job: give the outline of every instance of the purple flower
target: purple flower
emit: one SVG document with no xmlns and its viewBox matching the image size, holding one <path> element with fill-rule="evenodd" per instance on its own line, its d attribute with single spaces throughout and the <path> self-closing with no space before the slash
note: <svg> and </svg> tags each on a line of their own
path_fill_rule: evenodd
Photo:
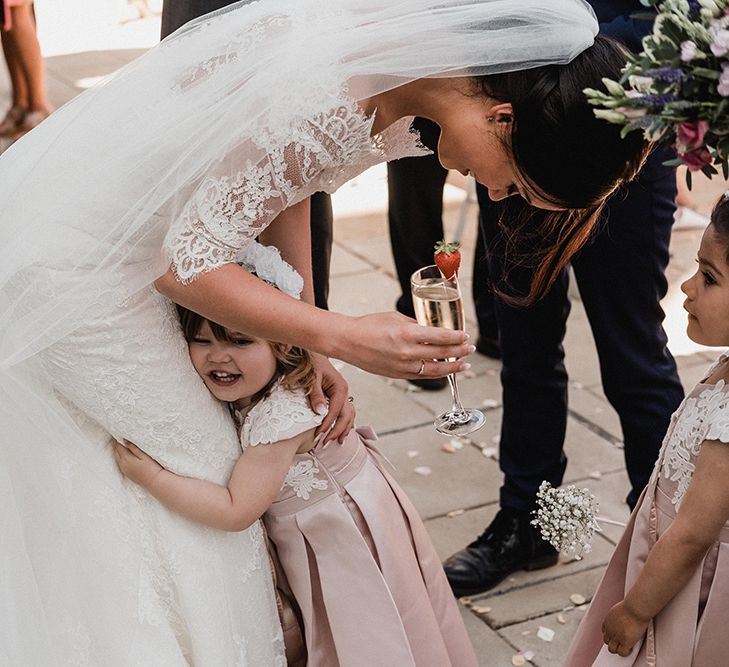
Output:
<svg viewBox="0 0 729 667">
<path fill-rule="evenodd" d="M 632 98 L 631 102 L 633 106 L 647 107 L 655 109 L 662 109 L 667 104 L 677 100 L 677 96 L 673 94 L 648 94 Z"/>
<path fill-rule="evenodd" d="M 646 74 L 654 79 L 669 83 L 681 83 L 687 79 L 687 74 L 682 69 L 667 66 L 653 69 L 647 71 Z"/>
<path fill-rule="evenodd" d="M 697 0 L 688 0 L 688 12 L 689 18 L 695 18 L 699 15 L 701 8 L 701 3 Z"/>
</svg>

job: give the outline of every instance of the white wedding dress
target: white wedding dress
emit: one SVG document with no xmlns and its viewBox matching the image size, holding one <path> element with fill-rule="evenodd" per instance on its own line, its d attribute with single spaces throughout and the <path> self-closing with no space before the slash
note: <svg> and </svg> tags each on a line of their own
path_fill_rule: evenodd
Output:
<svg viewBox="0 0 729 667">
<path fill-rule="evenodd" d="M 0 664 L 16 667 L 70 665 L 113 667 L 167 666 L 260 667 L 284 665 L 283 646 L 260 526 L 236 534 L 204 528 L 172 513 L 118 473 L 112 456 L 110 437 L 130 439 L 174 472 L 225 483 L 241 450 L 231 419 L 193 370 L 172 304 L 155 292 L 153 282 L 171 264 L 182 282 L 229 262 L 284 209 L 318 190 L 329 191 L 375 163 L 423 153 L 405 118 L 371 138 L 372 122 L 354 101 L 420 76 L 456 71 L 483 72 L 525 66 L 534 49 L 513 46 L 536 29 L 523 17 L 537 16 L 544 52 L 534 56 L 536 62 L 564 62 L 590 44 L 597 27 L 583 0 L 546 0 L 532 12 L 519 0 L 432 0 L 379 1 L 261 0 L 194 21 L 102 85 L 78 96 L 0 157 Z M 468 39 L 469 32 L 487 41 L 479 51 Z"/>
</svg>

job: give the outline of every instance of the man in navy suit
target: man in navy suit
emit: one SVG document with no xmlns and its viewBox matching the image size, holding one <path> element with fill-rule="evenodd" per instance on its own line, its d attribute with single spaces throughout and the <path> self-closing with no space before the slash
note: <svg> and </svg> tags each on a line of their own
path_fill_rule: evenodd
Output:
<svg viewBox="0 0 729 667">
<path fill-rule="evenodd" d="M 648 481 L 671 417 L 684 395 L 662 325 L 664 314 L 659 303 L 667 289 L 665 274 L 676 196 L 675 170 L 661 164 L 672 156 L 663 150 L 652 156 L 635 182 L 625 185 L 610 200 L 601 219 L 601 229 L 571 262 L 598 352 L 604 393 L 621 420 L 626 465 L 631 487 L 626 501 L 632 509 Z M 445 571 L 456 595 L 470 595 L 486 590 L 517 569 L 535 569 L 557 563 L 557 554 L 530 523 L 536 492 L 543 479 L 557 487 L 562 481 L 567 462 L 563 449 L 567 419 L 567 378 L 562 344 L 570 305 L 567 292 L 569 276 L 565 269 L 543 299 L 528 308 L 510 306 L 500 299 L 494 300 L 502 355 L 503 414 L 499 463 L 505 478 L 500 493 L 500 511 L 480 537 L 445 561 Z M 508 265 L 497 225 L 500 207 L 527 206 L 518 199 L 502 203 L 491 202 L 484 187 L 477 189 L 491 281 L 506 292 L 526 293 L 533 274 L 526 268 Z M 640 38 L 651 30 L 653 21 L 630 16 L 647 11 L 639 1 L 591 1 L 600 22 L 601 32 L 618 40 L 633 50 L 640 50 Z"/>
</svg>

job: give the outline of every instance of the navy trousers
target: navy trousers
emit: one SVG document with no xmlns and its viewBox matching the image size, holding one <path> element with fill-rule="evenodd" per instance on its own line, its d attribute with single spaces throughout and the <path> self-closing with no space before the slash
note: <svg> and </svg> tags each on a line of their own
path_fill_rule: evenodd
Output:
<svg viewBox="0 0 729 667">
<path fill-rule="evenodd" d="M 619 416 L 623 432 L 625 461 L 632 488 L 626 500 L 632 508 L 649 479 L 671 416 L 684 396 L 662 325 L 664 314 L 659 304 L 668 287 L 665 276 L 676 192 L 674 171 L 661 165 L 666 155 L 653 156 L 637 180 L 623 187 L 610 201 L 603 214 L 600 230 L 572 260 L 576 281 L 597 348 L 604 394 Z M 503 416 L 500 446 L 500 465 L 505 477 L 500 494 L 501 506 L 524 511 L 534 508 L 536 490 L 543 479 L 555 485 L 561 484 L 567 461 L 563 448 L 567 419 L 568 379 L 564 364 L 563 340 L 570 304 L 567 292 L 569 275 L 565 268 L 545 297 L 530 307 L 514 307 L 497 298 L 495 304 L 502 351 Z M 531 270 L 512 265 L 498 249 L 503 247 L 498 227 L 499 204 L 491 202 L 484 187 L 478 189 L 491 280 L 500 287 L 524 294 L 533 276 Z"/>
</svg>

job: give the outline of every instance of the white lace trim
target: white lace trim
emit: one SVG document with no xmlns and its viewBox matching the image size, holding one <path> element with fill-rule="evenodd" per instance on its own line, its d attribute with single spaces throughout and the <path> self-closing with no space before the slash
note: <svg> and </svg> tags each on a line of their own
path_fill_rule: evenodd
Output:
<svg viewBox="0 0 729 667">
<path fill-rule="evenodd" d="M 296 463 L 291 466 L 284 481 L 284 487 L 288 486 L 293 489 L 298 497 L 307 500 L 310 498 L 311 493 L 314 489 L 321 490 L 327 490 L 329 485 L 327 479 L 318 477 L 319 469 L 315 464 L 313 460 L 304 460 Z"/>
<path fill-rule="evenodd" d="M 279 383 L 272 390 L 269 396 L 251 408 L 244 419 L 241 431 L 241 443 L 243 448 L 264 444 L 268 444 L 291 438 L 321 424 L 323 416 L 318 415 L 311 410 L 308 400 L 303 391 L 290 391 L 286 389 Z"/>
<path fill-rule="evenodd" d="M 280 211 L 318 191 L 333 192 L 344 183 L 373 165 L 389 160 L 431 153 L 420 144 L 418 134 L 410 131 L 411 118 L 402 118 L 374 137 L 370 135 L 375 116 L 367 117 L 355 101 L 341 91 L 335 97 L 322 94 L 320 107 L 329 110 L 291 123 L 282 129 L 271 122 L 252 139 L 265 157 L 258 164 L 249 160 L 236 172 L 208 176 L 197 189 L 184 208 L 180 217 L 171 226 L 165 242 L 165 251 L 179 282 L 188 283 L 198 274 L 234 261 L 237 254 L 264 230 Z M 250 150 L 250 142 L 243 142 L 239 148 Z M 234 152 L 224 162 L 235 162 Z"/>
<path fill-rule="evenodd" d="M 662 467 L 663 477 L 678 483 L 672 499 L 677 511 L 688 488 L 695 469 L 695 458 L 699 453 L 702 443 L 706 440 L 717 440 L 729 444 L 729 395 L 723 379 L 714 385 L 700 392 L 698 396 L 686 398 L 682 405 L 666 446 Z"/>
</svg>

